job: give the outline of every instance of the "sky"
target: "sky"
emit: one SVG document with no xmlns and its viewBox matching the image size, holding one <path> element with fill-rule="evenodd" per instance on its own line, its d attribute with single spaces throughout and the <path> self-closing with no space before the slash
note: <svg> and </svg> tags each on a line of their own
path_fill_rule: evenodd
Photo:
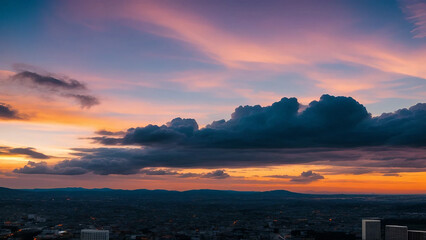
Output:
<svg viewBox="0 0 426 240">
<path fill-rule="evenodd" d="M 263 191 L 280 189 L 308 193 L 426 194 L 426 39 L 426 2 L 414 0 L 400 1 L 256 1 L 252 0 L 220 1 L 44 1 L 5 0 L 0 4 L 0 186 L 14 188 L 53 188 L 66 187 L 185 190 L 192 189 L 220 189 L 248 191 Z"/>
</svg>

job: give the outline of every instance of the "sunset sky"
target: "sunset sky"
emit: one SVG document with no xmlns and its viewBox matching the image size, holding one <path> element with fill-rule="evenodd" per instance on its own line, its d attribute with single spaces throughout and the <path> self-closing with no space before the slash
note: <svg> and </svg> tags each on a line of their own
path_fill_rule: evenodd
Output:
<svg viewBox="0 0 426 240">
<path fill-rule="evenodd" d="M 250 191 L 262 191 L 280 189 L 310 193 L 426 193 L 426 58 L 426 1 L 240 1 L 25 1 L 7 0 L 1 2 L 0 13 L 0 186 L 14 188 L 41 188 L 66 187 L 185 190 L 190 189 L 226 189 Z"/>
</svg>

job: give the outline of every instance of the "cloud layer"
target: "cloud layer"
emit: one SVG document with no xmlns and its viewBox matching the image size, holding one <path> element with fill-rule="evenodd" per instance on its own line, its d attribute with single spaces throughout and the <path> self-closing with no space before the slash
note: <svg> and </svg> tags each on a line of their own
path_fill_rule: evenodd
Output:
<svg viewBox="0 0 426 240">
<path fill-rule="evenodd" d="M 197 122 L 193 119 L 176 118 L 163 126 L 151 125 L 129 129 L 123 138 L 95 137 L 94 140 L 105 145 L 136 145 L 156 147 L 162 147 L 179 146 L 195 148 L 276 148 L 353 147 L 378 146 L 386 145 L 399 146 L 426 146 L 426 104 L 418 104 L 407 109 L 402 109 L 392 113 L 385 113 L 378 117 L 373 117 L 369 114 L 364 106 L 352 98 L 323 95 L 319 101 L 313 101 L 300 113 L 300 105 L 296 98 L 284 98 L 270 106 L 264 107 L 258 106 L 239 106 L 228 121 L 223 120 L 215 121 L 202 129 L 198 128 Z"/>
<path fill-rule="evenodd" d="M 34 173 L 67 174 L 70 168 L 75 172 L 83 173 L 90 172 L 103 175 L 114 174 L 138 174 L 142 168 L 212 168 L 266 166 L 288 164 L 305 164 L 309 163 L 345 166 L 361 165 L 372 168 L 410 168 L 417 167 L 423 171 L 426 165 L 426 104 L 418 104 L 407 109 L 401 109 L 392 113 L 386 113 L 374 118 L 367 111 L 365 107 L 352 98 L 323 95 L 319 101 L 313 101 L 302 111 L 296 98 L 284 98 L 270 106 L 239 106 L 232 115 L 230 120 L 215 121 L 201 129 L 194 119 L 176 118 L 163 126 L 153 125 L 128 129 L 124 137 L 116 137 L 108 132 L 103 132 L 104 136 L 92 138 L 97 142 L 107 145 L 136 145 L 142 147 L 74 149 L 76 158 L 60 162 L 52 167 L 32 163 L 15 171 L 22 173 Z M 297 177 L 291 178 L 293 182 L 307 182 L 321 179 L 321 175 L 311 172 L 307 172 Z M 225 172 L 213 172 L 209 177 L 226 177 Z"/>
<path fill-rule="evenodd" d="M 26 174 L 37 174 L 60 175 L 79 175 L 84 174 L 90 172 L 90 170 L 79 167 L 66 166 L 66 164 L 61 164 L 50 167 L 46 162 L 42 161 L 38 163 L 33 161 L 28 161 L 26 165 L 22 168 L 16 169 L 12 172 Z M 152 176 L 173 176 L 181 178 L 200 178 L 221 179 L 225 179 L 231 177 L 225 170 L 215 170 L 210 172 L 202 173 L 194 173 L 188 172 L 184 173 L 172 170 L 167 169 L 145 168 L 147 169 L 142 169 L 136 172 L 143 175 Z M 106 175 L 105 173 L 101 175 Z"/>
</svg>

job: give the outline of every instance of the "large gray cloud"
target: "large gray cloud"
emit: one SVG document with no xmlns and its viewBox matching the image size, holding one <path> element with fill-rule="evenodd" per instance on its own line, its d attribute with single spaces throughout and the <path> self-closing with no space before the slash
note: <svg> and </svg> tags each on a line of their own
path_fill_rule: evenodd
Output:
<svg viewBox="0 0 426 240">
<path fill-rule="evenodd" d="M 87 93 L 89 92 L 85 84 L 77 80 L 51 74 L 47 73 L 40 73 L 33 70 L 22 70 L 8 79 L 5 83 L 8 84 L 13 84 L 17 87 L 20 88 L 24 87 L 43 94 L 51 94 L 62 97 L 67 98 L 73 99 L 83 108 L 89 108 L 100 103 L 98 98 Z"/>
<path fill-rule="evenodd" d="M 158 148 L 109 148 L 75 149 L 75 158 L 60 162 L 48 169 L 51 174 L 61 174 L 68 169 L 80 169 L 81 173 L 91 172 L 95 174 L 105 175 L 112 174 L 160 174 L 173 174 L 173 171 L 161 172 L 148 172 L 147 168 L 212 168 L 238 168 L 272 166 L 287 164 L 304 164 L 331 165 L 344 167 L 361 166 L 365 169 L 378 169 L 382 172 L 402 172 L 415 170 L 419 172 L 426 171 L 426 148 L 386 147 L 381 148 L 370 147 L 368 148 L 314 148 L 292 149 L 212 149 L 172 148 L 168 149 Z M 32 171 L 18 170 L 22 173 L 44 173 L 37 171 Z M 197 177 L 193 174 L 183 174 L 178 177 Z"/>
<path fill-rule="evenodd" d="M 122 138 L 110 133 L 92 139 L 106 145 L 135 145 L 131 148 L 109 148 L 75 149 L 75 157 L 58 163 L 52 169 L 80 168 L 85 171 L 97 174 L 137 174 L 142 169 L 153 167 L 180 168 L 234 168 L 291 164 L 317 164 L 343 166 L 362 166 L 370 168 L 419 168 L 419 171 L 425 171 L 426 161 L 426 104 L 420 104 L 376 117 L 372 117 L 363 105 L 351 98 L 323 95 L 319 101 L 313 101 L 302 112 L 296 98 L 284 98 L 268 107 L 254 106 L 237 107 L 230 120 L 218 120 L 199 130 L 196 120 L 177 118 L 164 125 L 152 125 L 128 129 Z"/>
<path fill-rule="evenodd" d="M 136 145 L 162 147 L 175 146 L 206 148 L 283 148 L 326 147 L 351 147 L 391 145 L 396 146 L 426 146 L 426 104 L 420 103 L 407 109 L 402 109 L 392 113 L 385 113 L 378 117 L 372 117 L 367 111 L 365 107 L 350 97 L 336 97 L 328 95 L 323 95 L 320 100 L 311 102 L 307 108 L 300 113 L 299 109 L 300 105 L 295 98 L 284 98 L 268 107 L 254 106 L 239 106 L 228 121 L 223 120 L 215 121 L 200 130 L 195 120 L 177 118 L 163 126 L 151 125 L 129 129 L 124 137 L 120 138 L 102 137 L 95 137 L 94 140 L 107 145 Z"/>
</svg>

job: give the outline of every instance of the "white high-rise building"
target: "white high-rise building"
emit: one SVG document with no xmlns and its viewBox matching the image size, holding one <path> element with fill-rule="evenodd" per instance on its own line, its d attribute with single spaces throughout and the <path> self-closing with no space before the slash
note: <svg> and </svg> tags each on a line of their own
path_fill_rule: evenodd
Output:
<svg viewBox="0 0 426 240">
<path fill-rule="evenodd" d="M 408 230 L 408 240 L 426 240 L 426 231 L 412 230 Z"/>
<path fill-rule="evenodd" d="M 362 222 L 362 240 L 381 240 L 381 224 L 380 220 L 367 219 L 363 219 Z"/>
<path fill-rule="evenodd" d="M 81 240 L 109 240 L 109 231 L 107 230 L 102 230 L 88 229 L 85 229 L 81 230 Z"/>
<path fill-rule="evenodd" d="M 408 230 L 407 226 L 390 225 L 386 225 L 385 230 L 385 240 L 408 240 Z"/>
</svg>

